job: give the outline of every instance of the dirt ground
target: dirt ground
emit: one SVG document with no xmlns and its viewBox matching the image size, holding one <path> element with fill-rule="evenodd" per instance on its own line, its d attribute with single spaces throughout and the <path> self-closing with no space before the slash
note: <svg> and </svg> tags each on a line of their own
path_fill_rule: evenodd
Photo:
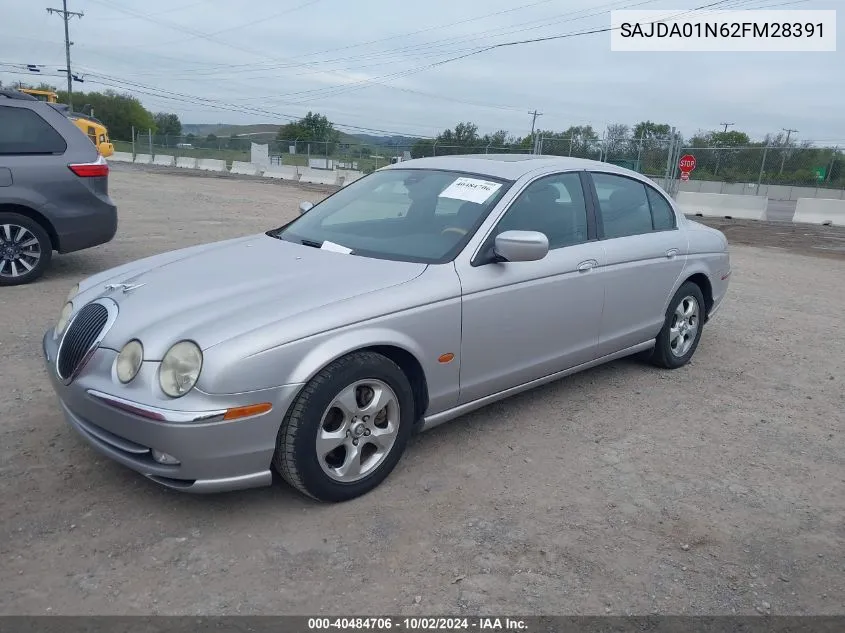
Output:
<svg viewBox="0 0 845 633">
<path fill-rule="evenodd" d="M 823 248 L 835 230 L 729 222 L 734 272 L 726 305 L 706 330 L 693 362 L 679 371 L 657 370 L 629 358 L 504 401 L 416 437 L 392 476 L 370 495 L 341 505 L 319 505 L 283 486 L 201 498 L 168 491 L 93 452 L 64 422 L 42 366 L 40 338 L 56 318 L 68 289 L 81 278 L 120 263 L 183 246 L 266 230 L 293 216 L 299 200 L 323 195 L 292 184 L 168 174 L 125 167 L 112 170 L 111 189 L 120 210 L 120 230 L 112 244 L 57 258 L 51 271 L 35 285 L 2 289 L 0 425 L 0 613 L 7 614 L 606 614 L 845 614 L 845 409 L 844 262 Z"/>
</svg>

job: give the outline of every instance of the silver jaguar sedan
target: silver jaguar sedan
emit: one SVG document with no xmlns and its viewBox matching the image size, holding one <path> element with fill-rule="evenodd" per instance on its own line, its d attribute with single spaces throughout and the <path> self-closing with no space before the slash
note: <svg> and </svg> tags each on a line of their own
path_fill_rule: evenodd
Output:
<svg viewBox="0 0 845 633">
<path fill-rule="evenodd" d="M 47 368 L 68 423 L 97 450 L 166 487 L 193 492 L 214 492 L 271 484 L 273 469 L 300 492 L 322 501 L 346 501 L 376 488 L 396 466 L 411 436 L 492 402 L 613 359 L 639 353 L 663 368 L 682 368 L 696 352 L 704 325 L 723 303 L 732 270 L 725 235 L 684 217 L 665 193 L 640 174 L 605 163 L 534 155 L 478 155 L 424 158 L 391 165 L 344 187 L 318 204 L 302 203 L 298 218 L 269 232 L 179 250 L 136 261 L 87 278 L 72 290 L 56 324 L 42 339 Z"/>
</svg>

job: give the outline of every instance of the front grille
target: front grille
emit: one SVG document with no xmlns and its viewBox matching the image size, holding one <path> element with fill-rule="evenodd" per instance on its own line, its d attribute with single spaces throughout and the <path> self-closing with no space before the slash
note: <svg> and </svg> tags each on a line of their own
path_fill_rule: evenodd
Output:
<svg viewBox="0 0 845 633">
<path fill-rule="evenodd" d="M 98 339 L 109 319 L 109 311 L 105 306 L 99 303 L 90 303 L 82 308 L 69 326 L 61 343 L 57 358 L 57 370 L 60 377 L 65 380 L 72 378 L 82 369 Z"/>
</svg>

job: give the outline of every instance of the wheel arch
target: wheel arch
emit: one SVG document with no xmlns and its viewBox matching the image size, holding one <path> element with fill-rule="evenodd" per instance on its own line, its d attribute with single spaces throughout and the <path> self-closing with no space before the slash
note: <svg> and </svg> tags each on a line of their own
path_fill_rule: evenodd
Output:
<svg viewBox="0 0 845 633">
<path fill-rule="evenodd" d="M 336 360 L 357 352 L 368 351 L 380 354 L 398 365 L 408 379 L 413 391 L 415 406 L 415 422 L 421 420 L 428 407 L 429 401 L 428 381 L 424 367 L 425 352 L 409 337 L 391 330 L 375 330 L 363 331 L 359 330 L 337 337 L 333 337 L 314 348 L 304 356 L 293 370 L 288 378 L 289 383 L 307 383 L 324 368 Z"/>
<path fill-rule="evenodd" d="M 51 250 L 59 250 L 59 240 L 57 232 L 51 222 L 42 214 L 31 207 L 15 203 L 0 203 L 0 213 L 14 213 L 26 217 L 35 222 L 46 232 L 51 242 Z"/>
<path fill-rule="evenodd" d="M 714 303 L 712 285 L 707 275 L 702 272 L 698 272 L 687 276 L 683 283 L 691 282 L 697 285 L 700 289 L 704 298 L 705 306 L 705 322 L 709 315 Z"/>
</svg>

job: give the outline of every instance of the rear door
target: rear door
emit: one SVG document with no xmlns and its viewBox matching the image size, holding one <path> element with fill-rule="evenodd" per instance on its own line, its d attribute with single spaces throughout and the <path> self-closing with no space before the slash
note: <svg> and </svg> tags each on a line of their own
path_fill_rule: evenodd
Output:
<svg viewBox="0 0 845 633">
<path fill-rule="evenodd" d="M 590 175 L 596 208 L 597 230 L 606 252 L 605 287 L 605 305 L 602 315 L 598 347 L 599 356 L 614 353 L 656 337 L 662 326 L 670 295 L 685 266 L 687 253 L 686 233 L 679 229 L 676 216 L 665 196 L 656 189 L 640 180 L 619 174 L 591 171 Z"/>
</svg>

